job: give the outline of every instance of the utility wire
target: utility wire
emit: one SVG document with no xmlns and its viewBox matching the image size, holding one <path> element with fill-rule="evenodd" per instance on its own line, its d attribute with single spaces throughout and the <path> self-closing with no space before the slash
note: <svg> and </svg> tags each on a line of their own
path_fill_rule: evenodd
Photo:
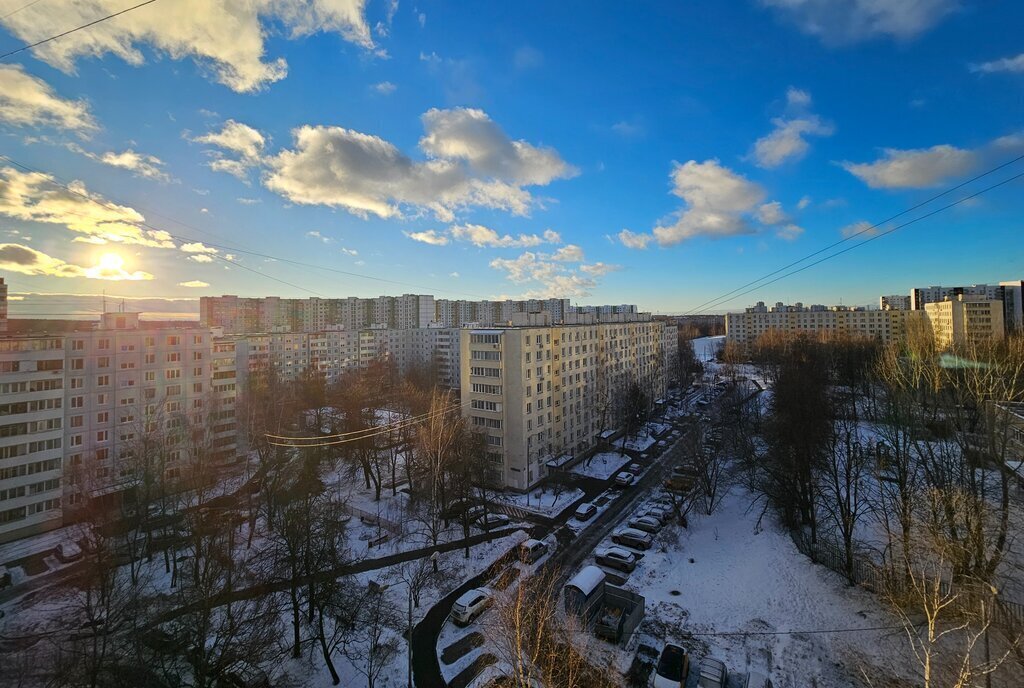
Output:
<svg viewBox="0 0 1024 688">
<path fill-rule="evenodd" d="M 857 237 L 873 231 L 886 224 L 904 215 L 931 203 L 936 200 L 980 179 L 1024 159 L 1024 154 L 1021 155 L 934 195 L 923 201 L 881 221 L 867 227 L 803 257 L 779 268 L 718 297 L 705 302 L 692 309 L 690 314 L 698 313 L 709 304 L 714 304 L 722 299 L 792 267 Z"/>
<path fill-rule="evenodd" d="M 290 442 L 272 441 L 268 443 L 272 446 L 305 448 L 312 447 L 322 447 L 335 446 L 367 439 L 385 434 L 389 434 L 395 430 L 419 424 L 458 410 L 467 405 L 471 402 L 466 402 L 458 406 L 449 407 L 434 413 L 430 417 L 412 421 L 400 426 L 379 426 L 369 429 L 375 431 L 368 434 L 350 438 L 333 440 L 325 442 L 302 444 L 295 444 Z M 305 440 L 318 438 L 305 437 L 300 439 Z"/>
<path fill-rule="evenodd" d="M 20 7 L 1 16 L 0 15 L 0 20 L 5 19 L 26 9 L 36 4 L 42 0 L 32 0 L 32 1 Z"/>
<path fill-rule="evenodd" d="M 125 9 L 63 32 L 24 46 L 0 55 L 0 60 L 4 59 L 44 44 L 98 24 L 134 10 L 156 2 L 158 0 L 146 0 L 146 1 Z M 18 9 L 11 13 L 12 14 L 35 3 L 30 4 Z"/>
<path fill-rule="evenodd" d="M 894 232 L 956 206 L 1023 177 L 1024 171 L 1017 174 L 927 213 L 872 236 L 860 242 L 777 277 L 771 280 L 723 300 L 719 300 L 714 304 L 704 309 L 705 311 L 728 302 L 815 266 Z M 698 315 L 703 311 L 694 311 L 686 315 Z"/>
<path fill-rule="evenodd" d="M 293 441 L 300 441 L 304 440 L 317 441 L 332 439 L 367 433 L 384 428 L 387 426 L 394 426 L 418 419 L 442 414 L 458 408 L 459 404 L 453 404 L 444 408 L 424 413 L 419 415 L 406 418 L 402 418 L 380 426 L 373 426 L 365 429 L 334 434 L 302 437 L 297 437 L 277 435 L 265 433 L 265 436 L 269 438 Z"/>
</svg>

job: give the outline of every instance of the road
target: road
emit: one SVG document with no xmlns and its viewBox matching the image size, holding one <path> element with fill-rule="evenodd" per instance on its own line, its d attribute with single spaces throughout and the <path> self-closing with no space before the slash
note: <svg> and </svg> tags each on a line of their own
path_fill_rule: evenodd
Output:
<svg viewBox="0 0 1024 688">
<path fill-rule="evenodd" d="M 557 567 L 560 582 L 566 578 L 621 521 L 622 514 L 631 509 L 655 487 L 660 484 L 670 469 L 682 456 L 681 441 L 693 426 L 689 421 L 677 420 L 671 422 L 672 426 L 683 431 L 680 438 L 662 452 L 638 481 L 610 504 L 579 536 L 563 545 L 544 563 L 542 567 Z M 486 583 L 496 573 L 499 567 L 494 566 L 467 581 L 436 603 L 413 629 L 412 640 L 414 683 L 420 688 L 439 688 L 447 685 L 440 668 L 437 655 L 437 640 L 454 602 L 465 592 Z M 563 511 L 551 525 L 537 528 L 533 536 L 541 540 L 571 517 L 574 510 L 570 508 Z M 585 499 L 592 499 L 609 487 L 613 481 L 613 477 L 605 481 L 588 480 L 584 488 L 588 493 Z"/>
</svg>

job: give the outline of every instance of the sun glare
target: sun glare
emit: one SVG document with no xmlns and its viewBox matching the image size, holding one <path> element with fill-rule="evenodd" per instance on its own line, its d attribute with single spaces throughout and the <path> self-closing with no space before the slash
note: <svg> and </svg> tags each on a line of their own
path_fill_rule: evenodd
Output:
<svg viewBox="0 0 1024 688">
<path fill-rule="evenodd" d="M 119 270 L 123 268 L 124 260 L 120 255 L 113 253 L 106 253 L 99 258 L 99 267 L 106 270 Z"/>
</svg>

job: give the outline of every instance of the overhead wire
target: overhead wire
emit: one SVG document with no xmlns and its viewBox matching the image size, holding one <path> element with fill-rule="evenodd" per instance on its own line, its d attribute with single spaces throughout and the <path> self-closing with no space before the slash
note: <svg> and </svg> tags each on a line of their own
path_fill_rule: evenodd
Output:
<svg viewBox="0 0 1024 688">
<path fill-rule="evenodd" d="M 874 231 L 898 218 L 923 207 L 955 191 L 1024 159 L 1024 153 L 960 183 L 946 189 L 904 210 L 881 221 L 863 228 L 843 238 L 762 276 L 718 297 L 705 302 L 693 308 L 688 314 L 698 314 L 710 303 L 712 308 L 720 300 L 799 264 L 844 243 Z"/>
<path fill-rule="evenodd" d="M 158 0 L 145 0 L 145 1 L 127 8 L 57 34 L 7 52 L 0 55 L 0 61 L 4 59 L 39 46 L 101 23 L 153 3 Z M 5 17 L 27 8 L 35 3 L 31 3 L 16 10 Z"/>
<path fill-rule="evenodd" d="M 0 20 L 5 19 L 33 6 L 42 0 L 32 0 L 32 1 L 17 8 L 3 15 L 0 15 Z"/>
</svg>

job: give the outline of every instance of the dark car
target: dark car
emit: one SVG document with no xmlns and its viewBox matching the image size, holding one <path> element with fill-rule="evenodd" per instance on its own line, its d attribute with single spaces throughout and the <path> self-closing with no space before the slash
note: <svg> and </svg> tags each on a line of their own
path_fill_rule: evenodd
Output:
<svg viewBox="0 0 1024 688">
<path fill-rule="evenodd" d="M 689 656 L 682 647 L 672 644 L 666 644 L 660 655 L 651 684 L 653 688 L 679 688 L 684 685 L 689 673 Z"/>
</svg>

